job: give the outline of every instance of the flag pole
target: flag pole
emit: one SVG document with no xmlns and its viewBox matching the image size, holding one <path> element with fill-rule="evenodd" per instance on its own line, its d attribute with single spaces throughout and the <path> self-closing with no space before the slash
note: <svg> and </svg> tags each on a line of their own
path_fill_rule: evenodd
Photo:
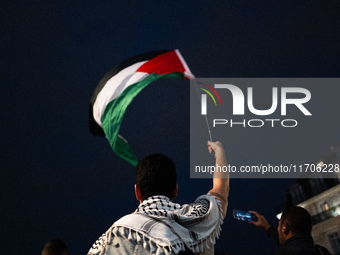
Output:
<svg viewBox="0 0 340 255">
<path fill-rule="evenodd" d="M 207 124 L 208 131 L 209 133 L 210 141 L 212 141 L 212 137 L 210 127 L 208 122 L 207 115 L 205 115 L 205 119 Z"/>
<path fill-rule="evenodd" d="M 208 120 L 207 115 L 205 115 L 205 120 L 206 122 L 209 135 L 210 141 L 212 141 L 212 136 Z M 195 85 L 197 94 L 200 100 L 200 93 L 199 93 L 195 78 L 193 80 Z"/>
</svg>

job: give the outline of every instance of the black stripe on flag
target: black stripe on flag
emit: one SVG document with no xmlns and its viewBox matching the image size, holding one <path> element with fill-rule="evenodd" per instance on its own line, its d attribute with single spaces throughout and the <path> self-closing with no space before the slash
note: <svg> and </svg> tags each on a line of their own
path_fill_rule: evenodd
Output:
<svg viewBox="0 0 340 255">
<path fill-rule="evenodd" d="M 167 52 L 171 51 L 173 50 L 163 50 L 159 51 L 154 51 L 141 54 L 137 56 L 135 56 L 124 61 L 117 65 L 106 73 L 102 79 L 99 82 L 92 96 L 90 101 L 89 112 L 89 128 L 92 135 L 97 136 L 105 136 L 103 129 L 100 127 L 94 119 L 93 114 L 93 106 L 95 103 L 97 96 L 104 87 L 107 82 L 114 76 L 122 70 L 138 62 L 145 61 L 149 60 Z"/>
</svg>

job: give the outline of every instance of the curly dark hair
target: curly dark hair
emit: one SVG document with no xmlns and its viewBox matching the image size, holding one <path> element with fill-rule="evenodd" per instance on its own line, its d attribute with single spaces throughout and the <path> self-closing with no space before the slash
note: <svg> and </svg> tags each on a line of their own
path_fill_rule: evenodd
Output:
<svg viewBox="0 0 340 255">
<path fill-rule="evenodd" d="M 176 170 L 174 162 L 168 157 L 162 154 L 153 154 L 146 157 L 139 162 L 136 168 L 136 181 L 139 188 L 141 194 L 142 200 L 144 200 L 152 196 L 159 195 L 163 195 L 169 197 L 171 200 L 173 195 L 176 188 L 177 180 Z"/>
</svg>

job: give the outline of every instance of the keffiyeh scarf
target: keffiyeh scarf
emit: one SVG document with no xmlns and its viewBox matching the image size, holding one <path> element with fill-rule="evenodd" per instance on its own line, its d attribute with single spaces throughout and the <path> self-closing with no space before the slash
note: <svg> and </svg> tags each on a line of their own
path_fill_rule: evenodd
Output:
<svg viewBox="0 0 340 255">
<path fill-rule="evenodd" d="M 90 251 L 96 248 L 105 250 L 105 246 L 109 244 L 114 237 L 117 236 L 134 241 L 138 243 L 142 243 L 144 248 L 149 248 L 151 253 L 162 254 L 176 254 L 185 248 L 184 244 L 195 253 L 202 252 L 212 247 L 215 243 L 215 239 L 219 237 L 221 226 L 223 222 L 222 209 L 219 201 L 209 194 L 198 197 L 194 203 L 189 205 L 181 205 L 171 202 L 170 199 L 164 196 L 153 196 L 142 202 L 134 213 L 125 216 L 113 224 L 111 228 L 93 245 Z"/>
</svg>

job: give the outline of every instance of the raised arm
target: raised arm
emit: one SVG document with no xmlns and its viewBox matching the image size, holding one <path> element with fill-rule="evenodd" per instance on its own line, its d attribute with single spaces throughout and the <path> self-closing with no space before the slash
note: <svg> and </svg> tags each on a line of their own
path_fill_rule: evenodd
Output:
<svg viewBox="0 0 340 255">
<path fill-rule="evenodd" d="M 208 141 L 208 149 L 211 155 L 212 154 L 214 150 L 214 154 L 216 159 L 215 170 L 213 178 L 213 188 L 208 192 L 221 202 L 222 207 L 223 211 L 223 217 L 225 217 L 227 211 L 229 191 L 229 172 L 217 171 L 219 169 L 223 169 L 223 167 L 228 167 L 224 149 L 221 142 L 214 142 Z"/>
<path fill-rule="evenodd" d="M 266 231 L 267 235 L 268 236 L 278 245 L 280 245 L 279 240 L 278 232 L 276 228 L 270 226 L 270 225 L 267 221 L 264 216 L 255 211 L 247 211 L 255 215 L 255 219 L 258 221 L 251 221 L 250 223 L 265 231 Z"/>
</svg>

